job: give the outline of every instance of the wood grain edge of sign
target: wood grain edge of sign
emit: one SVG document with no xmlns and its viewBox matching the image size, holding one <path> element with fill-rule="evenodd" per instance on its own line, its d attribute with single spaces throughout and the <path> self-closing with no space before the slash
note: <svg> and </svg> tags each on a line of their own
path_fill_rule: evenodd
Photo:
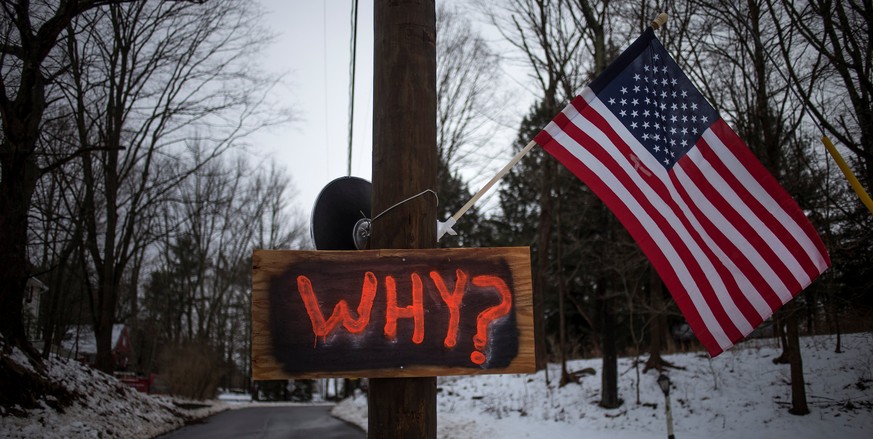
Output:
<svg viewBox="0 0 873 439">
<path fill-rule="evenodd" d="M 500 372 L 496 371 L 492 373 L 532 373 L 536 372 L 534 319 L 533 298 L 533 291 L 530 252 L 529 247 L 511 247 L 505 257 L 513 277 L 513 288 L 515 295 L 515 306 L 519 348 L 518 354 L 507 369 L 512 369 L 512 371 Z"/>
<path fill-rule="evenodd" d="M 441 254 L 451 257 L 452 253 L 468 258 L 479 255 L 486 258 L 505 257 L 510 261 L 515 260 L 529 265 L 530 257 L 530 247 L 488 247 L 484 248 L 449 248 L 427 249 L 389 249 L 367 250 L 280 250 L 258 249 L 253 251 L 253 271 L 265 270 L 272 273 L 279 272 L 293 262 L 300 262 L 308 260 L 316 260 L 326 263 L 337 261 L 345 262 L 356 259 L 369 260 L 376 258 L 403 257 L 414 257 L 418 255 L 425 257 Z"/>
<path fill-rule="evenodd" d="M 253 368 L 252 379 L 256 381 L 269 380 L 298 379 L 343 378 L 357 379 L 362 378 L 404 378 L 442 376 L 477 375 L 500 374 L 527 374 L 535 372 L 535 364 L 531 360 L 529 368 L 526 364 L 514 362 L 509 367 L 484 369 L 456 367 L 422 366 L 414 366 L 403 368 L 378 369 L 354 371 L 297 373 L 291 374 L 283 372 L 279 366 L 263 367 L 257 370 Z"/>
<path fill-rule="evenodd" d="M 425 251 L 477 253 L 484 257 L 503 257 L 507 262 L 513 277 L 513 287 L 516 299 L 516 318 L 519 335 L 519 353 L 506 368 L 479 369 L 475 368 L 429 366 L 413 366 L 401 369 L 396 368 L 334 372 L 313 372 L 289 374 L 283 371 L 281 366 L 272 354 L 272 341 L 269 324 L 269 302 L 268 283 L 271 276 L 282 272 L 289 262 L 314 258 L 321 259 L 345 260 L 351 257 L 367 257 L 360 252 L 368 252 L 387 257 L 412 255 L 423 250 L 324 251 L 258 250 L 253 251 L 252 328 L 252 380 L 335 378 L 378 378 L 492 374 L 515 374 L 535 372 L 535 333 L 533 325 L 533 296 L 529 247 L 500 247 L 496 248 L 455 249 L 429 249 Z"/>
<path fill-rule="evenodd" d="M 272 354 L 272 341 L 269 323 L 269 281 L 273 273 L 279 273 L 286 262 L 276 256 L 281 255 L 285 251 L 269 250 L 257 250 L 253 250 L 252 261 L 253 268 L 252 279 L 251 318 L 252 334 L 251 354 L 252 368 L 252 378 L 256 380 L 281 379 L 286 377 L 274 378 L 281 369 L 278 362 Z"/>
</svg>

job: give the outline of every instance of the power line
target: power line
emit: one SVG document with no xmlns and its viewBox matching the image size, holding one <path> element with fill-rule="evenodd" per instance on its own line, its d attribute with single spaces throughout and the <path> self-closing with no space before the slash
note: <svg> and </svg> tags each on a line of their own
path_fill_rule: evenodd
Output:
<svg viewBox="0 0 873 439">
<path fill-rule="evenodd" d="M 351 19 L 351 51 L 350 62 L 349 109 L 348 132 L 348 148 L 347 175 L 351 177 L 352 167 L 353 134 L 354 118 L 355 81 L 356 75 L 356 51 L 358 4 L 358 0 L 354 0 L 352 4 Z"/>
<path fill-rule="evenodd" d="M 328 80 L 327 41 L 327 0 L 323 4 L 323 35 L 322 46 L 323 68 L 323 87 L 324 97 L 323 101 L 324 109 L 324 115 L 325 167 L 325 174 L 330 175 L 330 152 L 329 131 L 328 88 Z"/>
</svg>

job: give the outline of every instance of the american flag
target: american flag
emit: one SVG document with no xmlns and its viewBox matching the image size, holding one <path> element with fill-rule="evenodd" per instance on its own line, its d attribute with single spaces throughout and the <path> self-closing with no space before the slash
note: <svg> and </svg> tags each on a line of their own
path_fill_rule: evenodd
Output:
<svg viewBox="0 0 873 439">
<path fill-rule="evenodd" d="M 646 32 L 543 129 L 534 140 L 591 188 L 629 231 L 661 277 L 698 339 L 713 357 L 731 347 L 811 283 L 831 265 L 823 243 L 803 212 L 688 79 L 649 28 Z"/>
</svg>

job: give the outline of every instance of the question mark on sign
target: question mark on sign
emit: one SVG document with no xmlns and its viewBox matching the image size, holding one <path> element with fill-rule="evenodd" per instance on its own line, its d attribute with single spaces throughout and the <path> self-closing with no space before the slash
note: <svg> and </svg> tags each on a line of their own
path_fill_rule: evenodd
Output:
<svg viewBox="0 0 873 439">
<path fill-rule="evenodd" d="M 512 295 L 510 289 L 503 280 L 496 276 L 486 275 L 480 275 L 475 277 L 471 280 L 474 286 L 486 288 L 495 288 L 501 296 L 501 303 L 491 307 L 481 312 L 477 317 L 477 332 L 473 339 L 474 346 L 476 351 L 472 352 L 470 357 L 472 362 L 478 365 L 483 364 L 487 359 L 484 353 L 488 340 L 488 328 L 491 322 L 508 314 L 512 307 Z"/>
</svg>

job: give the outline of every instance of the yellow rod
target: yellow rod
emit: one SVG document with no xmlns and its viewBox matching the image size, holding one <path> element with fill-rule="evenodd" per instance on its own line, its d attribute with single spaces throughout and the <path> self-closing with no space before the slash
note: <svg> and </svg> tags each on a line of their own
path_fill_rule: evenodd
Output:
<svg viewBox="0 0 873 439">
<path fill-rule="evenodd" d="M 873 215 L 873 201 L 867 193 L 840 154 L 827 136 L 823 136 L 822 141 L 829 152 L 844 174 L 858 196 L 868 209 Z"/>
</svg>

